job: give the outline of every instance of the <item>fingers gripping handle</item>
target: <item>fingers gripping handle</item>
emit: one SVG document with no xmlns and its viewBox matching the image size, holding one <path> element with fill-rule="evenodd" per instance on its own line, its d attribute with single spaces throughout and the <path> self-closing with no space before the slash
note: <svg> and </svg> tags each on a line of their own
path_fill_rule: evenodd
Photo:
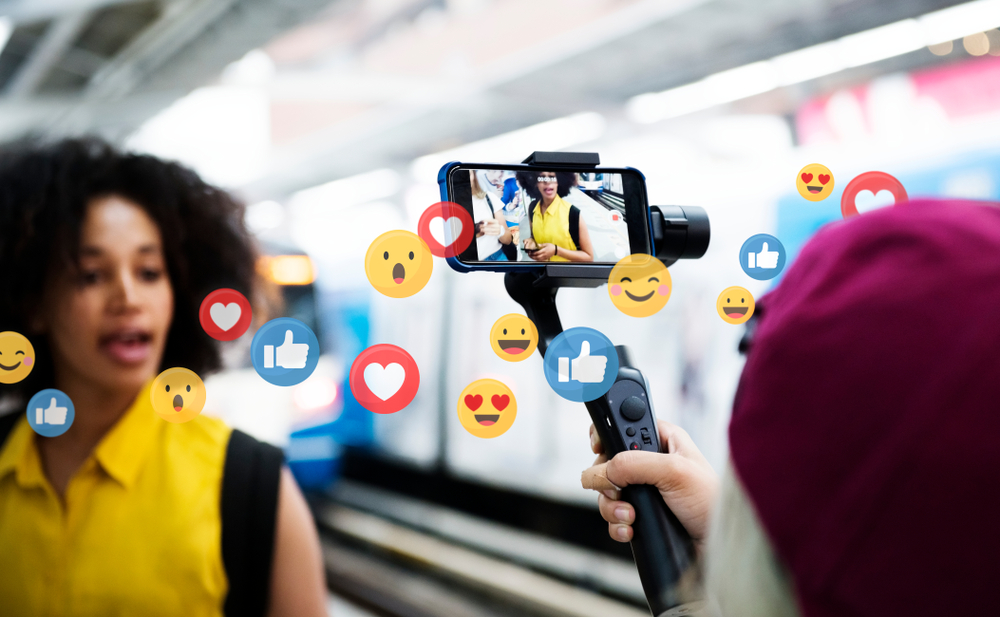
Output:
<svg viewBox="0 0 1000 617">
<path fill-rule="evenodd" d="M 669 511 L 655 487 L 640 485 L 625 488 L 624 496 L 634 507 L 636 515 L 632 545 L 634 557 L 650 610 L 655 617 L 689 614 L 685 603 L 697 596 L 697 568 L 693 542 L 673 513 Z M 658 451 L 659 441 L 652 409 L 637 420 L 630 423 L 619 416 L 622 399 L 617 399 L 613 414 L 609 394 L 585 404 L 609 457 L 627 448 L 625 441 L 629 427 L 634 428 L 637 448 Z M 535 324 L 539 332 L 538 350 L 544 357 L 548 344 L 563 330 L 555 304 L 557 287 L 538 287 L 538 276 L 531 273 L 508 272 L 505 277 L 505 285 L 510 296 L 524 307 L 527 315 Z M 644 380 L 640 372 L 632 368 L 625 348 L 619 347 L 619 382 L 624 378 L 644 387 Z M 560 373 L 571 373 L 573 359 L 567 357 L 564 363 L 560 362 Z M 643 427 L 647 429 L 650 444 L 646 443 Z M 636 408 L 633 401 L 629 409 Z"/>
<path fill-rule="evenodd" d="M 657 616 L 699 597 L 699 578 L 694 543 L 684 527 L 666 505 L 657 488 L 647 485 L 633 485 L 622 489 L 622 499 L 633 505 L 635 514 L 631 547 L 645 595 L 652 615 Z M 624 419 L 618 417 L 616 405 L 621 403 L 621 396 L 614 387 L 609 394 L 586 405 L 609 458 L 629 447 Z M 658 451 L 659 438 L 650 445 L 642 444 L 644 449 Z M 636 371 L 625 365 L 620 372 Z M 655 423 L 650 413 L 647 421 Z"/>
<path fill-rule="evenodd" d="M 635 520 L 633 524 L 633 539 L 630 543 L 644 592 L 652 614 L 658 615 L 696 598 L 698 593 L 698 579 L 694 545 L 691 538 L 677 518 L 667 507 L 657 489 L 648 485 L 634 485 L 622 489 L 622 499 L 632 504 L 635 510 Z"/>
</svg>

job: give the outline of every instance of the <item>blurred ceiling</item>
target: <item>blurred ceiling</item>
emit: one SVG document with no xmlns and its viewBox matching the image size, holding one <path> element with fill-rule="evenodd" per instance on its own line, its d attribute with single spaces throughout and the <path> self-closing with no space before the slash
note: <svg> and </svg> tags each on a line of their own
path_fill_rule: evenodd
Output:
<svg viewBox="0 0 1000 617">
<path fill-rule="evenodd" d="M 0 14 L 13 22 L 13 29 L 0 57 L 0 140 L 8 140 L 29 132 L 52 135 L 94 132 L 120 140 L 152 115 L 196 87 L 214 80 L 226 65 L 292 27 L 301 24 L 331 3 L 327 0 L 0 0 Z"/>
<path fill-rule="evenodd" d="M 419 156 L 582 111 L 599 111 L 622 136 L 646 129 L 624 119 L 624 104 L 633 96 L 685 84 L 714 73 L 960 3 L 953 0 L 340 0 L 37 0 L 0 0 L 0 11 L 14 26 L 0 56 L 0 142 L 31 132 L 53 135 L 93 132 L 121 141 L 162 108 L 202 85 L 216 83 L 226 66 L 260 47 L 275 64 L 266 84 L 271 103 L 272 147 L 266 171 L 241 187 L 250 198 L 281 198 L 298 189 L 377 168 L 403 168 Z M 924 49 L 742 101 L 746 110 L 786 114 L 815 92 L 885 73 L 943 61 Z"/>
</svg>

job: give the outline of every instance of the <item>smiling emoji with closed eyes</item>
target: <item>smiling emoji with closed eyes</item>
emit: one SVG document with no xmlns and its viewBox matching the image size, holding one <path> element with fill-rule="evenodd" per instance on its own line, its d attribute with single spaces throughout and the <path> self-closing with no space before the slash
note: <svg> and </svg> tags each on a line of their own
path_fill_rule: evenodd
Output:
<svg viewBox="0 0 1000 617">
<path fill-rule="evenodd" d="M 745 323 L 753 314 L 755 307 L 755 300 L 748 290 L 742 287 L 735 286 L 724 289 L 718 298 L 717 303 L 717 310 L 721 318 L 727 323 L 735 325 Z"/>
<path fill-rule="evenodd" d="M 7 384 L 12 384 L 20 382 L 29 375 L 34 366 L 36 358 L 34 348 L 28 339 L 19 333 L 11 331 L 0 332 L 0 383 Z"/>
<path fill-rule="evenodd" d="M 644 254 L 634 254 L 626 257 L 618 262 L 609 275 L 608 284 L 609 297 L 614 305 L 622 312 L 633 317 L 648 317 L 660 311 L 666 304 L 669 299 L 672 289 L 671 277 L 665 265 L 655 257 Z"/>
<path fill-rule="evenodd" d="M 150 390 L 151 403 L 156 414 L 161 418 L 172 423 L 183 423 L 191 420 L 201 413 L 206 401 L 206 391 L 204 383 L 198 375 L 189 369 L 178 367 L 167 369 L 159 374 L 154 380 Z"/>
</svg>

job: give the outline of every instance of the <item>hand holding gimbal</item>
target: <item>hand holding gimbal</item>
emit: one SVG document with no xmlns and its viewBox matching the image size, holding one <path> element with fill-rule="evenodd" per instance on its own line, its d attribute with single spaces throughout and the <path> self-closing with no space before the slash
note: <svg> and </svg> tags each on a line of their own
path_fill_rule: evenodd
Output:
<svg viewBox="0 0 1000 617">
<path fill-rule="evenodd" d="M 653 616 L 684 615 L 695 609 L 700 579 L 693 540 L 674 514 L 668 509 L 655 486 L 635 485 L 622 489 L 622 498 L 633 505 L 636 515 L 631 546 L 648 604 Z M 609 458 L 627 449 L 660 452 L 660 442 L 646 379 L 639 370 L 633 367 L 625 347 L 617 346 L 619 365 L 616 381 L 603 397 L 585 403 Z M 549 344 L 562 330 L 554 298 L 560 286 L 596 287 L 607 282 L 611 266 L 595 264 L 579 265 L 551 264 L 541 271 L 507 272 L 504 283 L 510 296 L 522 306 L 539 331 L 538 348 L 543 357 Z M 652 252 L 668 266 L 681 258 L 699 258 L 707 251 L 710 235 L 709 219 L 701 208 L 671 206 L 650 208 Z M 605 373 L 590 362 L 589 349 L 583 349 L 577 358 L 559 358 L 559 379 L 586 381 L 592 373 Z M 598 164 L 597 154 L 565 153 L 535 153 L 525 163 L 557 167 L 561 164 L 578 166 L 582 163 Z"/>
</svg>

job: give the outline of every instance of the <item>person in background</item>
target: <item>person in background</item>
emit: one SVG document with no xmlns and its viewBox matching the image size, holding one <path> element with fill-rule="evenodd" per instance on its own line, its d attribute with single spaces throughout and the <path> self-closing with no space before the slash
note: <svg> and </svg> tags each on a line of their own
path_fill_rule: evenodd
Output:
<svg viewBox="0 0 1000 617">
<path fill-rule="evenodd" d="M 204 377 L 221 367 L 219 344 L 199 326 L 200 301 L 212 290 L 225 286 L 239 290 L 260 308 L 261 284 L 255 271 L 257 253 L 243 222 L 244 207 L 224 191 L 209 185 L 187 168 L 149 156 L 123 153 L 96 139 L 75 139 L 48 143 L 27 142 L 0 149 L 0 264 L 0 329 L 20 332 L 31 340 L 37 356 L 29 377 L 0 391 L 4 405 L 19 411 L 0 419 L 6 439 L 0 438 L 0 554 L 6 566 L 0 579 L 0 604 L 4 615 L 119 615 L 216 617 L 225 614 L 318 616 L 327 614 L 324 572 L 316 529 L 303 496 L 276 450 L 273 471 L 254 488 L 268 497 L 244 504 L 272 521 L 259 546 L 238 547 L 247 555 L 263 555 L 257 589 L 239 587 L 260 601 L 252 604 L 234 588 L 246 562 L 224 562 L 229 535 L 239 531 L 223 525 L 224 472 L 232 441 L 250 442 L 258 461 L 276 449 L 230 429 L 222 421 L 203 414 L 182 425 L 158 419 L 150 402 L 150 383 L 164 368 L 185 367 Z M 31 395 L 45 388 L 58 388 L 74 402 L 75 419 L 65 434 L 42 438 L 30 428 L 23 409 Z"/>
<path fill-rule="evenodd" d="M 747 359 L 735 397 L 729 433 L 730 459 L 720 481 L 685 431 L 662 421 L 659 427 L 663 454 L 628 450 L 607 461 L 603 454 L 583 476 L 584 487 L 599 490 L 598 503 L 612 538 L 624 542 L 633 538 L 634 507 L 620 499 L 619 488 L 632 484 L 653 484 L 704 552 L 706 589 L 712 615 L 723 617 L 852 617 L 968 615 L 995 614 L 1000 500 L 1000 404 L 1000 323 L 993 308 L 1000 305 L 1000 208 L 995 204 L 957 200 L 912 200 L 905 205 L 872 212 L 824 227 L 807 243 L 778 286 L 758 302 Z M 591 427 L 592 448 L 599 453 L 603 447 Z"/>
<path fill-rule="evenodd" d="M 518 192 L 518 186 L 516 176 L 511 175 L 505 179 L 503 183 L 503 191 L 501 199 L 505 205 L 511 204 L 517 196 Z"/>
<path fill-rule="evenodd" d="M 469 170 L 472 190 L 473 214 L 476 227 L 476 240 L 478 254 L 480 261 L 507 261 L 509 257 L 505 255 L 504 247 L 512 247 L 513 236 L 507 226 L 503 205 L 493 193 L 485 187 L 493 188 L 486 178 L 485 173 Z"/>
<path fill-rule="evenodd" d="M 518 181 L 533 199 L 528 208 L 527 215 L 531 230 L 531 237 L 524 240 L 525 250 L 531 259 L 538 261 L 557 261 L 592 262 L 594 258 L 594 249 L 587 226 L 577 207 L 570 204 L 564 199 L 576 183 L 576 175 L 568 172 L 517 172 Z"/>
</svg>

